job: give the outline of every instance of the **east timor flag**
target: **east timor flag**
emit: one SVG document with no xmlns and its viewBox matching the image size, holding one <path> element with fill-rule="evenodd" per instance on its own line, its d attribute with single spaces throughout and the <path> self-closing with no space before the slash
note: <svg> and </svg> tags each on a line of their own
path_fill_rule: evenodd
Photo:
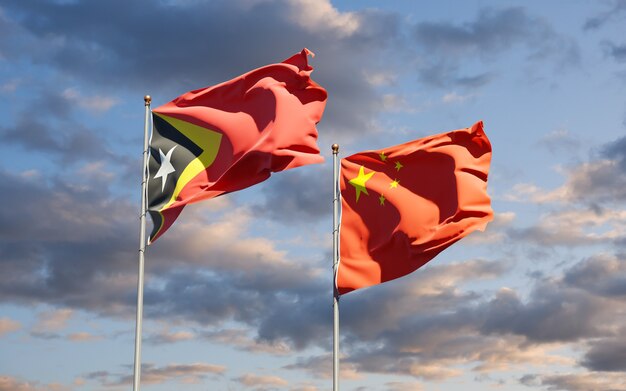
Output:
<svg viewBox="0 0 626 391">
<path fill-rule="evenodd" d="M 263 181 L 274 172 L 323 161 L 318 149 L 316 124 L 322 117 L 327 97 L 326 91 L 309 77 L 313 69 L 308 63 L 309 50 L 303 48 L 301 52 L 280 63 L 265 66 L 218 85 L 189 92 L 164 105 L 153 110 L 153 132 L 151 140 L 148 180 L 148 209 L 154 224 L 149 243 L 153 242 L 169 228 L 181 212 L 185 205 L 245 188 Z"/>
<path fill-rule="evenodd" d="M 491 157 L 491 145 L 483 130 L 482 121 L 471 127 L 431 136 L 381 150 L 358 153 L 342 160 L 340 182 L 342 205 L 340 233 L 340 260 L 336 278 L 337 288 L 340 294 L 395 279 L 410 273 L 422 266 L 452 244 L 476 229 L 483 230 L 493 216 L 487 189 L 487 180 Z"/>
</svg>

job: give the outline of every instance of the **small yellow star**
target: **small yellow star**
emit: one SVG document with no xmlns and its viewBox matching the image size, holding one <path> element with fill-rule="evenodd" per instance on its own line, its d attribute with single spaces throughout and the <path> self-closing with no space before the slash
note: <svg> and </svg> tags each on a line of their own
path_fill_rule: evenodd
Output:
<svg viewBox="0 0 626 391">
<path fill-rule="evenodd" d="M 365 185 L 368 180 L 376 173 L 373 171 L 367 174 L 364 173 L 364 168 L 365 167 L 361 166 L 357 177 L 350 180 L 349 183 L 356 188 L 356 201 L 358 202 L 361 192 L 362 192 L 369 196 L 367 189 Z"/>
<path fill-rule="evenodd" d="M 389 187 L 390 189 L 393 188 L 397 188 L 399 183 L 399 181 L 397 180 L 395 180 L 391 182 Z"/>
<path fill-rule="evenodd" d="M 395 167 L 398 172 L 402 167 L 403 169 L 403 165 L 398 161 L 396 162 L 395 163 Z"/>
<path fill-rule="evenodd" d="M 387 160 L 387 156 L 383 153 L 385 152 L 381 152 L 379 155 L 379 156 L 381 160 L 381 161 L 385 162 Z"/>
<path fill-rule="evenodd" d="M 385 199 L 384 195 L 381 194 L 379 198 L 380 205 L 384 206 L 385 202 L 386 199 Z"/>
</svg>

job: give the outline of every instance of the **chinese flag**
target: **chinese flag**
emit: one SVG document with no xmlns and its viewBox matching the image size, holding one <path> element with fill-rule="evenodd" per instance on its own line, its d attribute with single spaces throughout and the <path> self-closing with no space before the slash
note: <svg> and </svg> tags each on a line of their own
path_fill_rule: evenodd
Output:
<svg viewBox="0 0 626 391">
<path fill-rule="evenodd" d="M 482 121 L 470 127 L 428 137 L 385 149 L 359 153 L 341 160 L 340 186 L 342 199 L 340 238 L 340 261 L 336 278 L 337 289 L 340 294 L 395 279 L 408 274 L 421 267 L 450 245 L 476 229 L 483 230 L 493 216 L 487 189 L 487 179 L 491 156 L 491 145 L 483 130 Z"/>
<path fill-rule="evenodd" d="M 218 85 L 189 92 L 152 111 L 154 129 L 150 144 L 150 155 L 148 179 L 148 209 L 154 224 L 149 241 L 153 242 L 171 226 L 186 205 L 248 187 L 263 181 L 275 172 L 324 161 L 318 150 L 316 124 L 320 121 L 326 104 L 327 92 L 310 78 L 313 69 L 308 63 L 309 50 L 305 50 L 280 63 L 265 66 Z"/>
</svg>

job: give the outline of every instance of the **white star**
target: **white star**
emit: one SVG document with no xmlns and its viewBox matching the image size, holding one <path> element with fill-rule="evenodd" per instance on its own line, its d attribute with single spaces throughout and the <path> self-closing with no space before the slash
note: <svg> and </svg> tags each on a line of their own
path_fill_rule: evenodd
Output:
<svg viewBox="0 0 626 391">
<path fill-rule="evenodd" d="M 167 176 L 171 173 L 176 171 L 171 162 L 171 156 L 173 151 L 176 147 L 176 145 L 165 154 L 159 149 L 161 164 L 153 179 L 162 178 L 162 191 L 164 191 L 164 187 L 167 180 Z"/>
</svg>

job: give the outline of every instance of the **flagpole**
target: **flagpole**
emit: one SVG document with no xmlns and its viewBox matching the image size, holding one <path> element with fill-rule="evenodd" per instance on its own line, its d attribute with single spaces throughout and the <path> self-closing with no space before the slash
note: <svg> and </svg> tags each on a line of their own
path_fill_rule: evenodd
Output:
<svg viewBox="0 0 626 391">
<path fill-rule="evenodd" d="M 336 283 L 338 263 L 339 261 L 338 245 L 339 233 L 338 216 L 339 212 L 339 187 L 338 176 L 339 172 L 338 159 L 339 144 L 332 144 L 333 158 L 333 243 L 333 391 L 339 391 L 339 295 Z"/>
<path fill-rule="evenodd" d="M 142 318 L 143 312 L 144 269 L 144 260 L 146 244 L 145 232 L 146 230 L 146 219 L 147 175 L 149 132 L 149 126 L 151 97 L 147 94 L 144 98 L 145 106 L 144 137 L 143 155 L 142 178 L 141 210 L 140 221 L 139 266 L 137 296 L 136 331 L 135 336 L 134 371 L 133 391 L 139 391 L 140 387 L 141 361 Z"/>
</svg>

